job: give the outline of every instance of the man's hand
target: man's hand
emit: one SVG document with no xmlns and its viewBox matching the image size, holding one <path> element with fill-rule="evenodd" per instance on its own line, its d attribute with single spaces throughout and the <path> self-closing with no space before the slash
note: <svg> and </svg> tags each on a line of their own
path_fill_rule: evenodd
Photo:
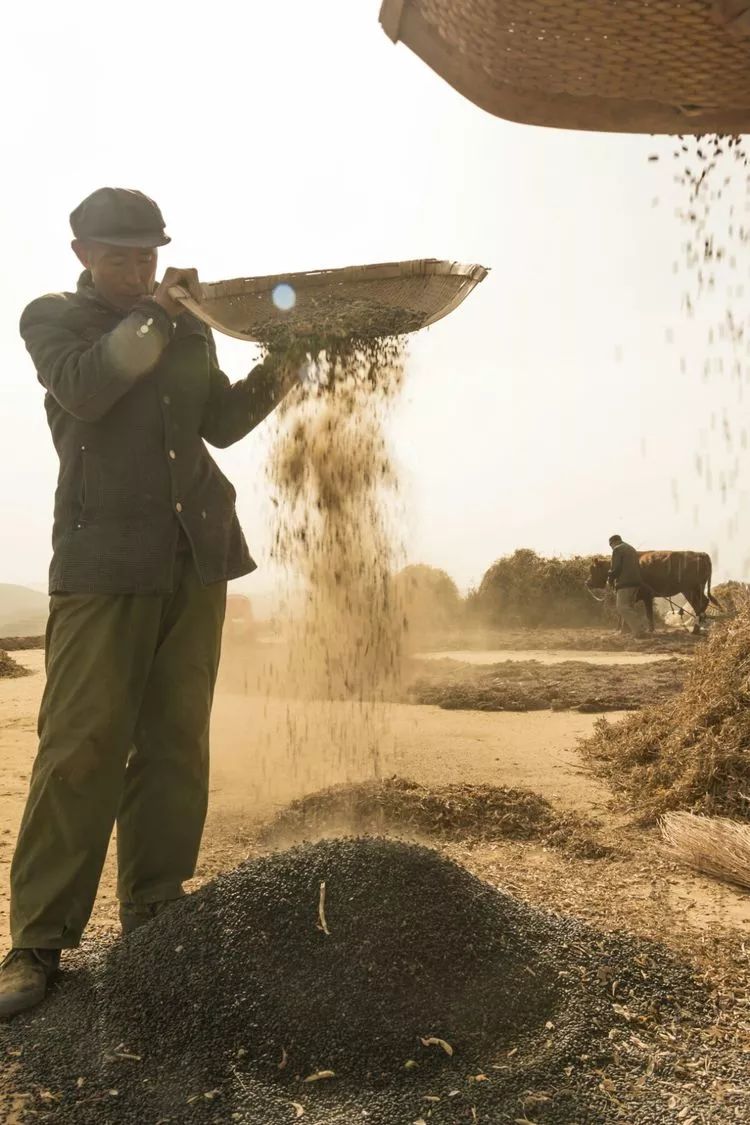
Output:
<svg viewBox="0 0 750 1125">
<path fill-rule="evenodd" d="M 173 321 L 185 311 L 184 306 L 170 297 L 169 291 L 172 286 L 179 286 L 186 290 L 194 300 L 201 301 L 202 295 L 197 269 L 186 269 L 168 268 L 161 282 L 154 293 L 153 298 L 164 310 Z"/>
</svg>

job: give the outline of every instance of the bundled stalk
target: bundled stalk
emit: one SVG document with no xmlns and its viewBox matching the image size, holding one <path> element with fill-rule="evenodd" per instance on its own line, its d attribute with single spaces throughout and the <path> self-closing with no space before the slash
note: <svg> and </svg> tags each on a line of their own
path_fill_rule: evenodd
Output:
<svg viewBox="0 0 750 1125">
<path fill-rule="evenodd" d="M 660 820 L 659 824 L 666 851 L 674 859 L 702 873 L 750 890 L 750 826 L 727 818 L 702 816 L 684 812 L 672 812 L 664 815 Z"/>
</svg>

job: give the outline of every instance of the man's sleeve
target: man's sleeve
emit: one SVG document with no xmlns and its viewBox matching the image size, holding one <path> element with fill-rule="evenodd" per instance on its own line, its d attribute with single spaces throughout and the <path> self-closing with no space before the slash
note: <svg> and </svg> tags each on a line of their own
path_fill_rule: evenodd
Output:
<svg viewBox="0 0 750 1125">
<path fill-rule="evenodd" d="M 172 323 L 167 314 L 153 301 L 143 300 L 111 331 L 92 344 L 85 340 L 65 321 L 65 297 L 52 295 L 40 298 L 29 305 L 21 317 L 20 332 L 37 370 L 38 379 L 64 410 L 82 421 L 95 422 L 103 418 L 121 397 L 154 368 L 173 333 Z"/>
<path fill-rule="evenodd" d="M 247 377 L 233 384 L 219 367 L 213 335 L 209 330 L 208 337 L 210 364 L 210 391 L 201 426 L 201 436 L 214 447 L 225 448 L 243 438 L 267 417 L 296 383 L 297 377 L 292 365 L 285 362 L 282 354 L 270 355 L 253 369 Z"/>
</svg>

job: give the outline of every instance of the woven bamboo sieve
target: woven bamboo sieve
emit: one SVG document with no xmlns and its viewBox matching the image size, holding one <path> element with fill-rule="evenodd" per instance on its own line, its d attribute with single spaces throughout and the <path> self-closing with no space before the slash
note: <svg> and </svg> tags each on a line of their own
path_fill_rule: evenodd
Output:
<svg viewBox="0 0 750 1125">
<path fill-rule="evenodd" d="M 407 334 L 433 323 L 454 310 L 487 274 L 485 267 L 428 259 L 394 263 L 385 263 L 331 270 L 203 283 L 201 302 L 194 301 L 182 290 L 171 291 L 194 315 L 213 328 L 239 339 L 269 342 L 279 335 L 354 337 L 359 339 Z"/>
<path fill-rule="evenodd" d="M 750 38 L 739 34 L 745 17 L 730 19 L 740 0 L 540 0 L 384 0 L 379 20 L 392 41 L 404 43 L 464 96 L 494 115 L 529 124 L 588 130 L 677 134 L 736 133 L 750 131 Z"/>
</svg>

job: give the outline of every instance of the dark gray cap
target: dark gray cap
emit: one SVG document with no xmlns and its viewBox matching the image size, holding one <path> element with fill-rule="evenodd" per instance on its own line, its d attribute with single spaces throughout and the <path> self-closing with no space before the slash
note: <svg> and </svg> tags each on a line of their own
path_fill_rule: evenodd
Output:
<svg viewBox="0 0 750 1125">
<path fill-rule="evenodd" d="M 80 203 L 70 215 L 70 221 L 74 236 L 78 239 L 95 241 L 109 245 L 147 248 L 167 245 L 170 241 L 164 230 L 165 224 L 161 211 L 155 202 L 141 192 L 119 188 L 104 187 L 95 191 Z"/>
</svg>

